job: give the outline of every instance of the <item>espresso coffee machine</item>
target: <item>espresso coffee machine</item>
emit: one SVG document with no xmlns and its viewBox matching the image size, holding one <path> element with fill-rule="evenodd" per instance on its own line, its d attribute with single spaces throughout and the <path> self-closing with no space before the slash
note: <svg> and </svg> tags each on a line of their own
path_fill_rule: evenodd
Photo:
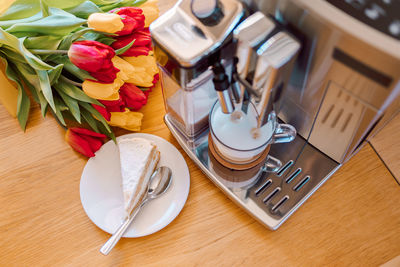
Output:
<svg viewBox="0 0 400 267">
<path fill-rule="evenodd" d="M 400 2 L 387 0 L 252 0 L 181 0 L 150 26 L 154 45 L 154 51 L 162 74 L 161 79 L 166 110 L 165 123 L 184 150 L 199 167 L 224 193 L 256 219 L 274 231 L 317 190 L 335 171 L 358 151 L 366 141 L 384 126 L 400 108 Z M 257 111 L 258 126 L 263 126 L 271 117 L 286 128 L 286 132 L 275 130 L 276 140 L 285 140 L 268 146 L 267 156 L 249 168 L 236 168 L 228 164 L 222 164 L 210 143 L 209 114 L 218 102 L 224 114 L 233 114 L 238 110 L 243 114 L 248 114 L 249 106 L 254 106 Z M 297 135 L 289 129 L 293 126 L 297 131 Z"/>
</svg>

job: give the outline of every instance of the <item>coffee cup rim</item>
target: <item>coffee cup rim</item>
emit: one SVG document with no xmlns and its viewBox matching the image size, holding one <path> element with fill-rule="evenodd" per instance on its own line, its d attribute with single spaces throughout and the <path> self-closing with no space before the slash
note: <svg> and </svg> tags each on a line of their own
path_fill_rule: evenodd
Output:
<svg viewBox="0 0 400 267">
<path fill-rule="evenodd" d="M 209 114 L 209 126 L 211 134 L 219 143 L 230 149 L 240 152 L 250 152 L 255 150 L 260 149 L 264 146 L 268 145 L 271 141 L 273 137 L 276 126 L 274 123 L 273 127 L 273 130 L 271 135 L 267 141 L 261 145 L 257 147 L 250 149 L 240 149 L 234 148 L 228 145 L 227 145 L 220 140 L 214 132 L 211 125 L 212 114 L 213 114 L 215 107 L 219 102 L 220 101 L 216 100 L 212 107 L 211 111 Z M 251 101 L 250 104 L 257 114 L 257 111 L 253 103 Z"/>
</svg>

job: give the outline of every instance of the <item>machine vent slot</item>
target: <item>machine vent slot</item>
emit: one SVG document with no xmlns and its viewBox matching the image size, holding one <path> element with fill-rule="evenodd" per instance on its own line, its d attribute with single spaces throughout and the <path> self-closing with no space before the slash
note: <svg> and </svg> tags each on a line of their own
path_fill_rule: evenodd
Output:
<svg viewBox="0 0 400 267">
<path fill-rule="evenodd" d="M 292 160 L 288 161 L 282 168 L 281 166 L 281 169 L 277 171 L 276 176 L 280 177 L 281 176 L 287 171 L 289 167 L 293 165 L 294 161 Z"/>
<path fill-rule="evenodd" d="M 323 124 L 327 121 L 335 106 L 334 104 L 330 106 L 330 107 L 324 116 L 321 123 Z"/>
<path fill-rule="evenodd" d="M 341 132 L 344 132 L 346 129 L 353 115 L 351 112 L 350 115 L 349 113 L 345 121 L 341 130 Z"/>
<path fill-rule="evenodd" d="M 272 209 L 273 213 L 274 212 L 286 202 L 289 198 L 290 197 L 286 195 L 280 200 L 279 201 L 277 204 L 276 203 Z"/>
<path fill-rule="evenodd" d="M 288 184 L 294 180 L 297 176 L 297 175 L 301 173 L 302 169 L 300 168 L 299 168 L 290 175 L 286 178 L 286 183 Z"/>
<path fill-rule="evenodd" d="M 278 187 L 274 189 L 268 196 L 264 198 L 263 202 L 266 203 L 272 199 L 281 189 L 282 188 Z"/>
<path fill-rule="evenodd" d="M 344 110 L 342 107 L 339 111 L 339 112 L 335 118 L 331 125 L 331 128 L 335 128 L 337 123 L 338 123 L 338 122 L 344 111 Z"/>
<path fill-rule="evenodd" d="M 268 180 L 261 186 L 255 191 L 256 196 L 257 196 L 261 193 L 272 184 L 272 180 L 270 179 Z"/>
<path fill-rule="evenodd" d="M 305 178 L 301 180 L 298 184 L 294 186 L 293 190 L 297 192 L 298 191 L 308 182 L 309 182 L 310 178 L 310 176 L 306 176 Z"/>
</svg>

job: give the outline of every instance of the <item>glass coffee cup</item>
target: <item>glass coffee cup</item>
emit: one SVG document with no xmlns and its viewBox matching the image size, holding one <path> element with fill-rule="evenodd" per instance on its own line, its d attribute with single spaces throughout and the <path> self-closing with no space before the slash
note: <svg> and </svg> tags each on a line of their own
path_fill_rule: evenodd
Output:
<svg viewBox="0 0 400 267">
<path fill-rule="evenodd" d="M 241 111 L 240 107 L 236 105 L 234 113 L 228 114 L 224 114 L 218 101 L 216 101 L 210 113 L 209 118 L 210 134 L 214 148 L 218 155 L 228 162 L 237 165 L 247 165 L 258 160 L 265 155 L 266 165 L 281 165 L 280 161 L 268 155 L 267 155 L 271 144 L 291 142 L 296 136 L 296 130 L 292 125 L 278 123 L 276 115 L 274 111 L 270 113 L 266 124 L 260 128 L 257 128 L 257 120 L 258 114 L 254 105 L 250 102 L 247 114 Z"/>
</svg>

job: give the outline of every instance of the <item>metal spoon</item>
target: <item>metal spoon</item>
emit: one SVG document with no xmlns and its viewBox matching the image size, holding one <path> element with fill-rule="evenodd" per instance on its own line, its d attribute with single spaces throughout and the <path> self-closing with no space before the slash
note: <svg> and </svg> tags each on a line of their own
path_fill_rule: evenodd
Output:
<svg viewBox="0 0 400 267">
<path fill-rule="evenodd" d="M 115 246 L 127 229 L 141 209 L 147 202 L 158 197 L 167 191 L 172 180 L 172 172 L 170 168 L 165 166 L 161 166 L 152 175 L 150 179 L 147 191 L 147 195 L 144 197 L 142 202 L 138 208 L 133 211 L 133 212 L 123 223 L 104 245 L 101 247 L 100 252 L 105 255 L 108 255 L 111 250 Z"/>
</svg>

